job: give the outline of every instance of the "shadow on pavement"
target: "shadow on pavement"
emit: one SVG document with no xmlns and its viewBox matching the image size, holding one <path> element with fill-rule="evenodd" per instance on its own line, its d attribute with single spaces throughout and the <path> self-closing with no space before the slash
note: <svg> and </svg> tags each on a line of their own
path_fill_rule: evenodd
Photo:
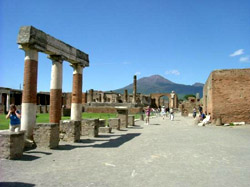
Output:
<svg viewBox="0 0 250 187">
<path fill-rule="evenodd" d="M 14 187 L 18 186 L 19 187 L 32 187 L 36 185 L 34 184 L 29 183 L 15 182 L 0 182 L 0 187 Z"/>
<path fill-rule="evenodd" d="M 40 158 L 40 157 L 32 155 L 23 154 L 23 156 L 19 159 L 17 160 L 20 161 L 32 161 Z"/>
<path fill-rule="evenodd" d="M 109 141 L 102 144 L 97 144 L 90 147 L 97 148 L 113 148 L 118 147 L 127 142 L 140 135 L 142 133 L 128 133 L 130 134 L 121 135 L 119 138 L 115 139 L 110 139 Z"/>
<path fill-rule="evenodd" d="M 151 125 L 161 125 L 159 124 L 148 124 Z"/>
<path fill-rule="evenodd" d="M 51 155 L 53 153 L 39 151 L 26 151 L 28 152 L 24 152 L 29 154 L 32 153 L 38 153 L 46 155 Z"/>
</svg>

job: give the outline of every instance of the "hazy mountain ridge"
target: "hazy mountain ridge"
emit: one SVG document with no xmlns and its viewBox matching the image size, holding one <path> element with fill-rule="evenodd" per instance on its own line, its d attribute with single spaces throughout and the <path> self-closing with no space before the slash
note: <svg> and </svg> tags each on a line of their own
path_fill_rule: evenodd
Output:
<svg viewBox="0 0 250 187">
<path fill-rule="evenodd" d="M 159 75 L 155 75 L 148 77 L 144 77 L 140 79 L 137 80 L 137 92 L 140 93 L 146 94 L 155 93 L 168 93 L 172 91 L 173 90 L 178 94 L 183 95 L 190 94 L 194 94 L 199 93 L 201 97 L 202 96 L 203 88 L 204 84 L 200 83 L 195 83 L 192 85 L 177 84 Z M 120 93 L 123 93 L 125 89 L 127 89 L 129 94 L 133 92 L 133 83 L 121 88 L 113 91 Z"/>
</svg>

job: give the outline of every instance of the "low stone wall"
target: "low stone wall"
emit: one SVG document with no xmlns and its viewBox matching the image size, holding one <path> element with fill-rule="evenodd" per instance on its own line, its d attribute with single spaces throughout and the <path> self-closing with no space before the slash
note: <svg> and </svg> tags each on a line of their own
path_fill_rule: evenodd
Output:
<svg viewBox="0 0 250 187">
<path fill-rule="evenodd" d="M 33 134 L 34 142 L 36 143 L 37 147 L 42 148 L 54 148 L 58 147 L 59 141 L 59 125 L 56 123 L 39 123 L 34 127 Z"/>
<path fill-rule="evenodd" d="M 1 130 L 0 133 L 0 158 L 3 159 L 17 159 L 21 158 L 23 154 L 24 144 L 24 137 L 25 131 L 15 132 L 11 132 L 8 130 Z"/>
<path fill-rule="evenodd" d="M 106 125 L 106 120 L 104 119 L 99 119 L 99 129 L 101 127 L 105 127 Z"/>
<path fill-rule="evenodd" d="M 110 118 L 108 121 L 109 128 L 110 127 L 113 129 L 120 130 L 120 119 L 118 118 Z"/>
<path fill-rule="evenodd" d="M 99 133 L 111 133 L 112 129 L 111 127 L 99 127 Z"/>
<path fill-rule="evenodd" d="M 84 109 L 85 112 L 92 113 L 117 113 L 117 110 L 113 107 L 99 107 L 85 106 Z M 128 112 L 131 114 L 135 114 L 140 113 L 142 112 L 142 108 L 140 107 L 136 107 L 134 108 L 128 108 Z"/>
<path fill-rule="evenodd" d="M 96 137 L 98 136 L 99 128 L 99 119 L 83 119 L 81 122 L 81 135 L 83 136 Z"/>
<path fill-rule="evenodd" d="M 61 120 L 60 123 L 60 139 L 67 142 L 76 142 L 80 140 L 81 130 L 81 121 L 65 120 Z"/>
<path fill-rule="evenodd" d="M 133 115 L 128 115 L 128 125 L 130 126 L 134 126 L 135 124 L 135 116 Z"/>
</svg>

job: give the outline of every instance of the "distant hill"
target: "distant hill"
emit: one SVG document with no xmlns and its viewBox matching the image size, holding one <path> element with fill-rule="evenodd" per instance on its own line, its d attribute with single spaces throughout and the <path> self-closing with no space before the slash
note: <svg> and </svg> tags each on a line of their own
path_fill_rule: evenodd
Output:
<svg viewBox="0 0 250 187">
<path fill-rule="evenodd" d="M 196 83 L 192 85 L 177 84 L 159 75 L 155 75 L 148 77 L 144 77 L 138 80 L 137 81 L 137 92 L 140 93 L 146 94 L 155 93 L 168 93 L 174 90 L 178 95 L 183 96 L 187 94 L 194 94 L 199 93 L 201 98 L 203 94 L 203 88 L 204 84 L 200 83 Z M 133 82 L 132 84 L 116 90 L 114 90 L 114 92 L 123 93 L 125 89 L 127 89 L 129 94 L 133 92 Z"/>
</svg>

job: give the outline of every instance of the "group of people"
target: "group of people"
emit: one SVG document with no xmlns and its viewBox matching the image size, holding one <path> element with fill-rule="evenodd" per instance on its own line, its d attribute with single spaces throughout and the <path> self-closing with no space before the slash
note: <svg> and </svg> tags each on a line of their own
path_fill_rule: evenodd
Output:
<svg viewBox="0 0 250 187">
<path fill-rule="evenodd" d="M 199 115 L 197 115 L 197 111 L 195 107 L 193 109 L 193 118 L 198 119 L 198 123 L 199 121 L 198 125 L 203 126 L 211 122 L 211 120 L 210 113 L 207 114 L 206 111 L 204 114 L 203 109 L 201 105 L 198 106 L 198 111 Z"/>
<path fill-rule="evenodd" d="M 146 125 L 149 125 L 149 121 L 151 113 L 152 112 L 156 113 L 157 114 L 163 118 L 164 121 L 165 117 L 166 119 L 169 113 L 170 119 L 171 120 L 173 121 L 174 119 L 174 112 L 173 108 L 165 108 L 165 106 L 155 109 L 149 107 L 151 106 L 147 106 L 145 110 L 146 119 L 145 122 L 146 120 Z"/>
</svg>

